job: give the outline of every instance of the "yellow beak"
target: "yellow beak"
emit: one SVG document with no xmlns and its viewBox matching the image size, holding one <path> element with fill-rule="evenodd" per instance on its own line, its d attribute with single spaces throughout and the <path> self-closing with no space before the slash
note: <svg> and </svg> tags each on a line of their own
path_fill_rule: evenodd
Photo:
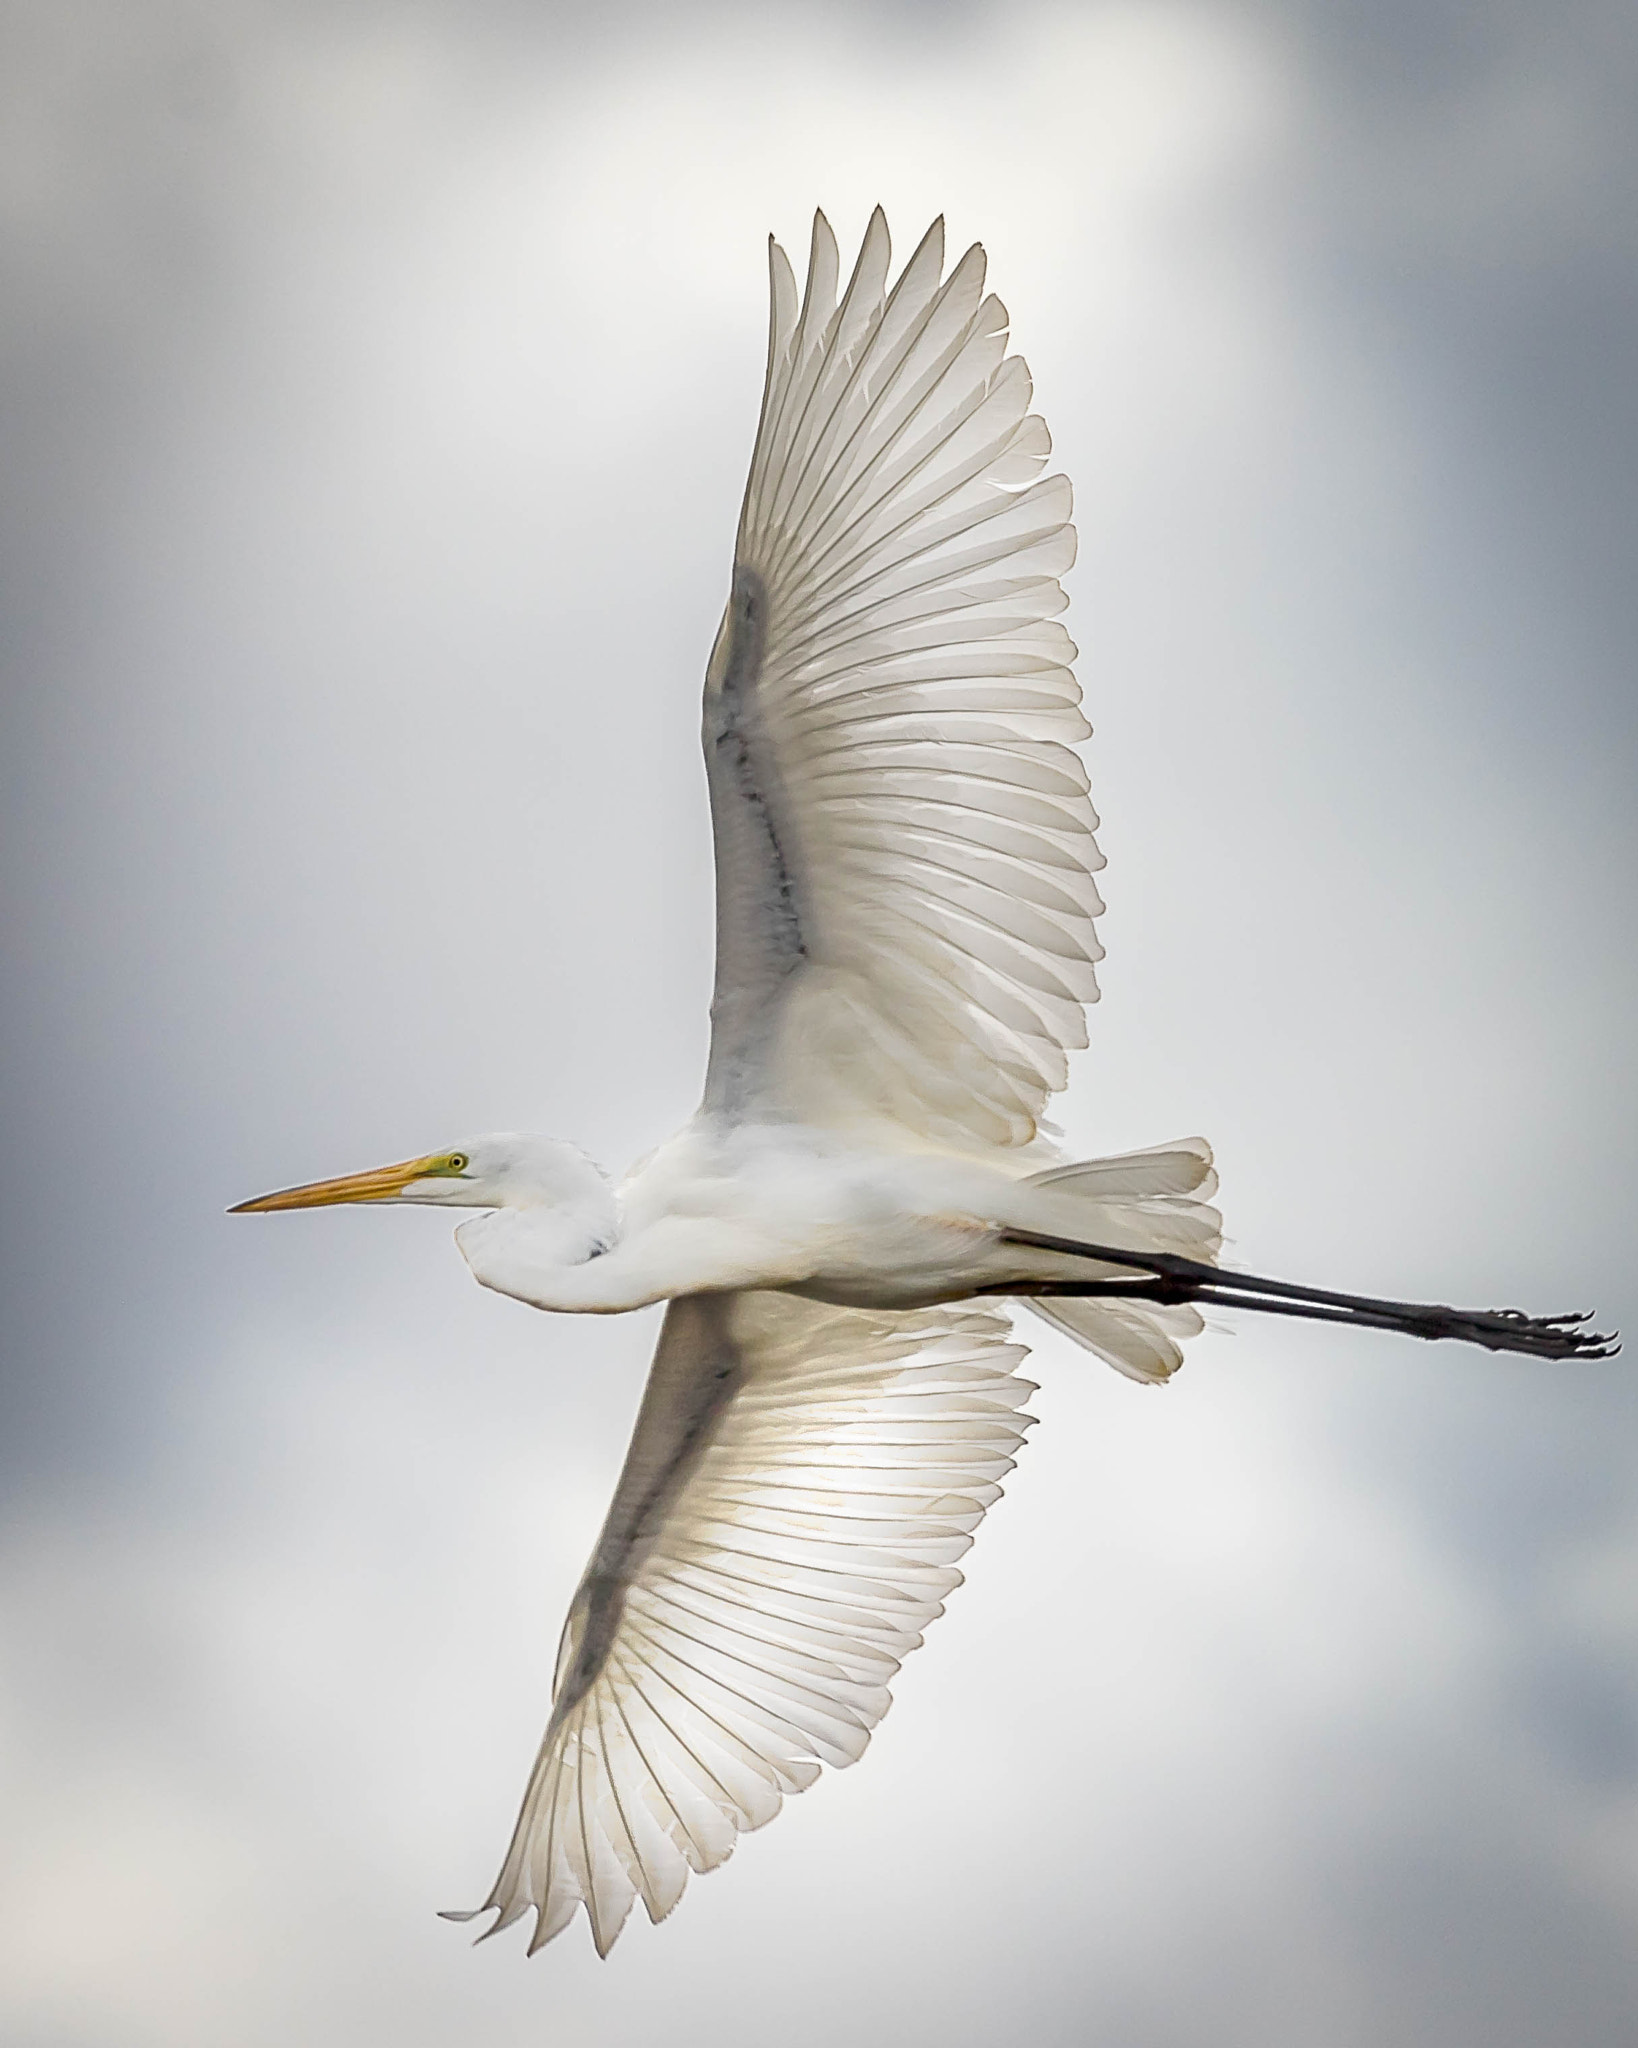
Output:
<svg viewBox="0 0 1638 2048">
<path fill-rule="evenodd" d="M 439 1163 L 438 1155 L 430 1155 L 346 1177 L 306 1184 L 278 1191 L 235 1205 L 229 1210 L 230 1214 L 277 1211 L 335 1204 L 391 1200 L 413 1182 L 432 1173 Z"/>
</svg>

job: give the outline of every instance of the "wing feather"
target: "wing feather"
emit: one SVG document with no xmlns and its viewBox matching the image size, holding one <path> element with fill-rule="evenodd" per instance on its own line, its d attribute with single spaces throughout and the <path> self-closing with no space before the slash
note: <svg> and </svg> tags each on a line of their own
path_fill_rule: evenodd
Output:
<svg viewBox="0 0 1638 2048">
<path fill-rule="evenodd" d="M 1047 1096 L 1065 1083 L 1067 1051 L 1085 1043 L 1083 1006 L 1096 999 L 1097 827 L 1076 745 L 1086 737 L 1060 579 L 1075 555 L 1068 480 L 1041 474 L 1052 447 L 1022 358 L 1007 354 L 1007 309 L 986 287 L 983 250 L 970 248 L 945 276 L 943 226 L 936 221 L 893 284 L 886 222 L 877 210 L 842 295 L 835 237 L 817 216 L 803 295 L 774 244 L 767 384 L 738 536 L 734 592 L 707 678 L 705 733 L 719 864 L 718 974 L 705 1108 L 730 1116 L 796 1116 L 846 1127 L 885 1118 L 921 1138 L 961 1146 L 1029 1146 Z"/>
<path fill-rule="evenodd" d="M 583 1903 L 598 1952 L 606 1954 L 638 1899 L 655 1922 L 677 1905 L 690 1872 L 714 1868 L 821 1770 L 857 1761 L 890 1703 L 889 1682 L 960 1579 L 958 1565 L 1030 1425 L 1021 1407 L 1033 1387 L 1015 1371 L 1024 1356 L 1002 1315 L 965 1306 L 898 1314 L 842 1309 L 762 1293 L 682 1299 L 671 1304 L 621 1481 L 563 1633 L 551 1719 L 504 1865 L 486 1903 L 495 1932 L 534 1910 L 531 1952 L 565 1928 Z"/>
</svg>

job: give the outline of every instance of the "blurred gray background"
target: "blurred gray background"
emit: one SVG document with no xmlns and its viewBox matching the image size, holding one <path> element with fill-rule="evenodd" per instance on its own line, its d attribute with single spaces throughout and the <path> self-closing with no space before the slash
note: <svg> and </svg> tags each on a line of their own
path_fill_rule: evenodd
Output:
<svg viewBox="0 0 1638 2048">
<path fill-rule="evenodd" d="M 982 237 L 1077 494 L 1083 553 L 1071 585 L 1109 864 L 1105 994 L 1063 1118 L 1084 1151 L 1203 1131 L 1218 1145 L 1233 1258 L 1317 1283 L 1638 1320 L 1633 1264 L 1638 26 L 1628 5 L 1417 0 L 724 8 L 387 0 L 0 7 L 6 932 L 5 1373 L 0 1428 L 0 2037 L 17 2048 L 996 2041 L 1140 2048 L 1605 2048 L 1638 2035 L 1638 1406 L 1628 1362 L 1558 1368 L 1277 1324 L 1208 1335 L 1168 1391 L 1141 1391 L 1040 1334 L 1038 1431 L 876 1743 L 599 1967 L 581 1926 L 526 1968 L 516 1936 L 477 1952 L 432 1914 L 486 1890 L 545 1714 L 555 1637 L 633 1416 L 654 1324 L 551 1321 L 474 1289 L 436 1216 L 370 1211 L 227 1221 L 230 1200 L 513 1125 L 563 1132 L 619 1167 L 692 1109 L 704 1054 L 712 902 L 696 693 L 725 584 L 764 351 L 765 231 L 802 253 L 815 202 L 851 243 L 880 198 L 904 255 L 941 208 L 956 248 Z"/>
</svg>

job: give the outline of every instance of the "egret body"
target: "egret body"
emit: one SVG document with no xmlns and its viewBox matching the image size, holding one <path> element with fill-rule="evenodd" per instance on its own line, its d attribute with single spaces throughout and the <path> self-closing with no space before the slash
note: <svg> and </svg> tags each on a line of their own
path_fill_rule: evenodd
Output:
<svg viewBox="0 0 1638 2048">
<path fill-rule="evenodd" d="M 805 294 L 774 243 L 767 375 L 726 610 L 706 671 L 703 725 L 717 864 L 717 968 L 705 1093 L 694 1119 L 616 1185 L 572 1144 L 509 1133 L 239 1205 L 247 1211 L 394 1201 L 470 1210 L 455 1239 L 480 1283 L 548 1311 L 605 1314 L 670 1303 L 623 1473 L 561 1639 L 550 1719 L 508 1853 L 487 1902 L 495 1930 L 534 1910 L 533 1948 L 585 1911 L 604 1954 L 639 1897 L 654 1920 L 826 1764 L 855 1761 L 889 1702 L 888 1681 L 937 1613 L 1030 1420 L 1006 1304 L 1023 1304 L 1137 1382 L 1164 1383 L 1210 1302 L 1561 1358 L 1609 1350 L 1583 1319 L 1393 1303 L 1224 1270 L 1210 1147 L 1194 1138 L 1107 1160 L 1063 1162 L 1040 1120 L 1096 1000 L 1097 825 L 1076 744 L 1086 736 L 1060 579 L 1075 554 L 1068 480 L 1043 473 L 1051 443 L 976 246 L 946 275 L 940 222 L 891 284 L 887 225 L 878 209 L 845 288 L 830 228 L 816 217 Z"/>
</svg>

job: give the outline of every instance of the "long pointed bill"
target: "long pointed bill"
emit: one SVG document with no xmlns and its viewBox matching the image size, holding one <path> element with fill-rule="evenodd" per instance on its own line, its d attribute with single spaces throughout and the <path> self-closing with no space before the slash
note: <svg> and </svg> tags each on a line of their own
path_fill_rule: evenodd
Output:
<svg viewBox="0 0 1638 2048">
<path fill-rule="evenodd" d="M 439 1162 L 439 1155 L 429 1155 L 351 1176 L 316 1182 L 278 1191 L 232 1206 L 230 1214 L 266 1212 L 339 1204 L 394 1200 L 410 1183 L 433 1174 Z"/>
</svg>

